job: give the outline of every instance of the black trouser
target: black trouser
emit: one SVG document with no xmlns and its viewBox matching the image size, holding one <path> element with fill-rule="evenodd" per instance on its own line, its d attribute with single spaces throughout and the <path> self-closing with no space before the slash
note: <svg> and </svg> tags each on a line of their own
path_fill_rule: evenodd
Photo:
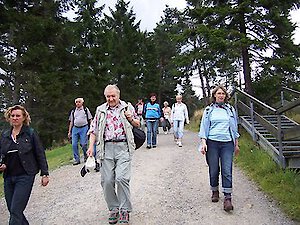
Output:
<svg viewBox="0 0 300 225">
<path fill-rule="evenodd" d="M 164 133 L 165 131 L 166 133 L 169 129 L 170 131 L 171 125 L 168 119 L 164 119 L 162 123 Z"/>
</svg>

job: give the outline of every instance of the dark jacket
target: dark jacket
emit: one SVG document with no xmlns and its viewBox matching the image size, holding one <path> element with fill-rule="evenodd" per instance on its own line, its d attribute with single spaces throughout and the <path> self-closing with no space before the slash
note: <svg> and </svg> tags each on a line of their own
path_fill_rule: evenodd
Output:
<svg viewBox="0 0 300 225">
<path fill-rule="evenodd" d="M 23 125 L 22 129 L 17 137 L 17 141 L 19 146 L 18 151 L 19 156 L 24 169 L 28 175 L 35 175 L 40 171 L 41 176 L 45 175 L 49 175 L 48 170 L 48 166 L 44 149 L 42 145 L 36 132 L 31 128 L 27 126 Z M 13 141 L 11 137 L 12 128 L 3 132 L 1 136 L 0 145 L 0 152 L 4 157 L 4 164 L 5 162 L 5 156 L 10 146 Z M 4 172 L 4 178 L 6 175 L 4 170 Z"/>
</svg>

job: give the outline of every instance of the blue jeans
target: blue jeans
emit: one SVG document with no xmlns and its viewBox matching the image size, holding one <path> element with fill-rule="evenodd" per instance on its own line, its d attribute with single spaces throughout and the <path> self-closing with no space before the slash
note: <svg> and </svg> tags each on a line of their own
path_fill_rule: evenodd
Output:
<svg viewBox="0 0 300 225">
<path fill-rule="evenodd" d="M 88 129 L 88 125 L 85 126 L 80 128 L 73 126 L 72 131 L 72 146 L 74 159 L 76 162 L 80 162 L 80 158 L 78 146 L 78 141 L 80 141 L 80 145 L 82 148 L 85 159 L 87 156 L 86 152 L 87 150 L 88 139 L 87 135 Z"/>
<path fill-rule="evenodd" d="M 174 120 L 173 123 L 174 136 L 177 138 L 181 139 L 183 136 L 184 124 L 184 120 Z"/>
<path fill-rule="evenodd" d="M 9 225 L 29 225 L 29 223 L 25 217 L 24 213 L 23 212 L 25 209 L 27 205 L 32 189 L 35 177 L 35 175 L 22 175 L 18 176 L 9 176 L 4 179 L 4 189 L 5 197 L 9 213 L 10 213 Z"/>
<path fill-rule="evenodd" d="M 157 144 L 157 135 L 158 125 L 159 121 L 158 120 L 152 121 L 147 120 L 146 122 L 147 126 L 147 146 L 156 146 Z"/>
<path fill-rule="evenodd" d="M 222 142 L 210 140 L 208 138 L 207 143 L 207 149 L 206 158 L 209 168 L 209 172 L 211 191 L 215 191 L 219 189 L 219 183 L 220 163 L 221 165 L 222 185 L 223 193 L 231 193 L 232 191 L 232 169 L 233 161 L 234 145 L 233 141 L 227 142 Z"/>
</svg>

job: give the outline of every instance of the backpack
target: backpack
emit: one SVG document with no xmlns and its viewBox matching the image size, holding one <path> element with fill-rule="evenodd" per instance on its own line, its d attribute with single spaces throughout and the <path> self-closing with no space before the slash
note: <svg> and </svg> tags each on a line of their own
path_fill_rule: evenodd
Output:
<svg viewBox="0 0 300 225">
<path fill-rule="evenodd" d="M 83 107 L 83 108 L 85 112 L 86 117 L 88 125 L 89 128 L 90 126 L 90 125 L 88 117 L 87 107 Z M 74 115 L 76 108 L 73 108 L 71 111 L 73 120 L 72 121 L 72 128 L 74 125 Z"/>
</svg>

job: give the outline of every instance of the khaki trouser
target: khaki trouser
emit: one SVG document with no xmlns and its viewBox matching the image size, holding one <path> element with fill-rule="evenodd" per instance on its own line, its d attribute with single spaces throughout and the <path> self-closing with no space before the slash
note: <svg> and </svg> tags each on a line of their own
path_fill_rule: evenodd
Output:
<svg viewBox="0 0 300 225">
<path fill-rule="evenodd" d="M 127 142 L 105 142 L 105 153 L 104 158 L 101 162 L 101 166 L 100 170 L 101 174 L 101 183 L 103 190 L 105 199 L 109 210 L 113 210 L 117 208 L 126 210 L 130 212 L 132 209 L 130 198 L 130 191 L 129 184 L 131 176 L 131 159 L 128 148 Z"/>
</svg>

